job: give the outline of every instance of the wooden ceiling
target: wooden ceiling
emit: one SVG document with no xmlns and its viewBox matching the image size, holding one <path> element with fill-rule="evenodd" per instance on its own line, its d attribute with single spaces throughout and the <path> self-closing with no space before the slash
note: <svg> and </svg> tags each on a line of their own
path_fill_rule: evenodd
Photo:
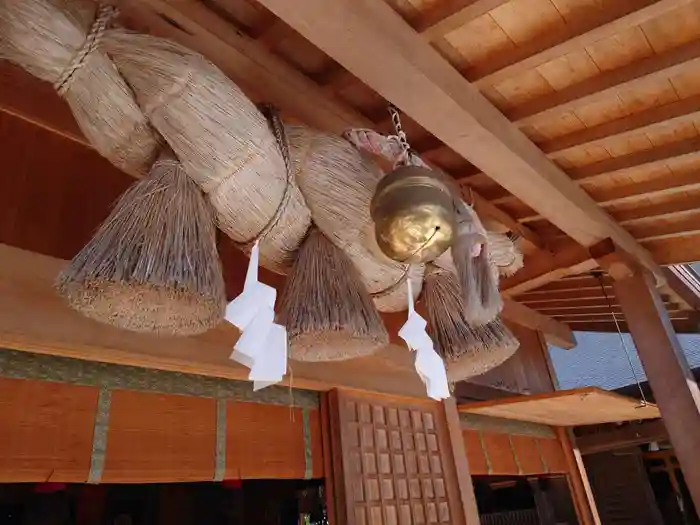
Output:
<svg viewBox="0 0 700 525">
<path fill-rule="evenodd" d="M 429 161 L 457 178 L 465 197 L 492 226 L 517 233 L 526 256 L 526 268 L 503 283 L 504 292 L 532 309 L 582 330 L 614 330 L 613 317 L 598 280 L 588 274 L 598 266 L 585 248 L 608 237 L 635 256 L 663 281 L 667 277 L 658 266 L 700 261 L 700 0 L 332 0 L 112 0 L 121 8 L 125 25 L 173 39 L 204 54 L 243 87 L 252 99 L 276 103 L 286 116 L 336 133 L 354 125 L 391 132 L 385 104 L 388 98 L 406 112 L 404 123 L 411 145 Z M 26 78 L 4 65 L 0 79 L 1 109 L 84 143 L 66 109 L 43 87 L 31 86 L 33 97 L 27 97 Z M 668 310 L 678 330 L 696 330 L 697 293 L 688 294 L 687 283 L 671 279 L 664 290 Z M 611 288 L 607 287 L 612 310 L 620 312 Z"/>
</svg>

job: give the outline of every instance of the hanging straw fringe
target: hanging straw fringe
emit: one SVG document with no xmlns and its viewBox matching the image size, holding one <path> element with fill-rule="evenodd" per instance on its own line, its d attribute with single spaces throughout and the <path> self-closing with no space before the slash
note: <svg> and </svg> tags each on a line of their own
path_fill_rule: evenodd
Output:
<svg viewBox="0 0 700 525">
<path fill-rule="evenodd" d="M 107 31 L 102 45 L 131 87 L 141 108 L 175 152 L 188 173 L 208 196 L 217 213 L 218 226 L 236 242 L 249 248 L 259 239 L 262 265 L 278 273 L 286 273 L 310 225 L 310 213 L 293 178 L 289 178 L 278 143 L 267 121 L 256 107 L 229 78 L 202 56 L 170 41 L 151 36 L 116 29 Z"/>
<path fill-rule="evenodd" d="M 522 252 L 518 249 L 514 242 L 504 234 L 493 232 L 487 232 L 487 244 L 489 247 L 489 255 L 491 263 L 497 267 L 500 275 L 505 276 L 512 276 L 524 266 L 524 260 Z"/>
<path fill-rule="evenodd" d="M 116 10 L 105 6 L 99 7 L 93 2 L 88 0 L 0 0 L 0 57 L 8 59 L 22 67 L 31 74 L 53 84 L 59 95 L 67 101 L 80 128 L 94 148 L 117 167 L 134 176 L 142 176 L 148 172 L 160 148 L 159 139 L 134 101 L 132 93 L 110 60 L 98 48 L 105 35 L 105 31 Z"/>
<path fill-rule="evenodd" d="M 505 235 L 500 233 L 487 231 L 486 236 L 486 243 L 489 247 L 488 253 L 489 257 L 489 261 L 496 277 L 501 276 L 507 277 L 513 275 L 524 266 L 523 254 L 511 240 Z M 439 267 L 456 273 L 456 269 L 450 248 L 439 257 L 432 262 Z"/>
<path fill-rule="evenodd" d="M 360 273 L 361 278 L 379 310 L 386 312 L 405 310 L 406 301 L 406 279 L 411 279 L 412 287 L 416 297 L 420 293 L 424 270 L 424 265 L 406 265 L 389 260 L 380 250 L 376 243 L 373 223 L 370 216 L 370 202 L 382 174 L 378 167 L 346 140 L 301 126 L 286 126 L 295 176 L 313 216 L 314 224 L 337 246 L 343 250 Z"/>
<path fill-rule="evenodd" d="M 304 361 L 324 361 L 345 360 L 370 354 L 389 343 L 388 335 L 380 317 L 359 277 L 358 273 L 349 258 L 317 229 L 312 230 L 300 249 L 293 269 L 287 280 L 279 311 L 279 322 L 286 327 L 289 335 L 290 355 L 292 359 Z"/>
<path fill-rule="evenodd" d="M 213 212 L 200 191 L 171 156 L 164 155 L 153 167 L 149 176 L 133 184 L 118 202 L 110 215 L 91 240 L 60 275 L 56 284 L 57 290 L 73 308 L 90 318 L 132 331 L 179 335 L 189 335 L 203 332 L 216 325 L 223 317 L 225 302 L 224 284 L 216 246 Z"/>
<path fill-rule="evenodd" d="M 519 343 L 508 328 L 498 318 L 484 325 L 476 326 L 469 324 L 463 316 L 464 304 L 460 292 L 459 282 L 453 273 L 431 265 L 428 269 L 425 283 L 424 296 L 428 310 L 429 330 L 437 351 L 446 362 L 448 379 L 452 382 L 463 380 L 484 373 L 501 364 L 517 351 Z"/>
<path fill-rule="evenodd" d="M 465 202 L 460 202 L 458 220 L 458 233 L 451 250 L 464 301 L 464 317 L 471 325 L 482 325 L 491 322 L 499 314 L 503 307 L 503 303 L 499 292 L 497 274 L 489 259 L 489 248 L 485 231 L 469 206 Z"/>
</svg>

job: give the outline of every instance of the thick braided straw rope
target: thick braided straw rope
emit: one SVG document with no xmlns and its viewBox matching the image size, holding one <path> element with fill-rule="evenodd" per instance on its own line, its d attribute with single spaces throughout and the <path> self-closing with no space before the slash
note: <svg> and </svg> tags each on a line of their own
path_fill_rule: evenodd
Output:
<svg viewBox="0 0 700 525">
<path fill-rule="evenodd" d="M 102 44 L 132 89 L 139 104 L 154 126 L 177 154 L 187 173 L 208 196 L 216 212 L 219 227 L 237 243 L 249 245 L 260 237 L 261 264 L 271 270 L 286 273 L 311 223 L 310 213 L 294 180 L 290 179 L 276 138 L 264 116 L 233 82 L 202 56 L 170 41 L 151 36 L 113 29 L 106 32 Z"/>
<path fill-rule="evenodd" d="M 306 127 L 289 125 L 286 129 L 296 180 L 311 211 L 314 223 L 333 243 L 344 251 L 357 269 L 378 310 L 388 312 L 405 310 L 407 301 L 406 279 L 411 279 L 415 296 L 421 292 L 424 265 L 405 265 L 388 259 L 377 247 L 374 235 L 374 226 L 369 212 L 371 200 L 382 173 L 374 163 L 343 138 L 320 132 Z"/>
<path fill-rule="evenodd" d="M 222 318 L 225 301 L 225 290 L 216 244 L 213 211 L 201 192 L 171 155 L 165 155 L 155 164 L 147 177 L 133 184 L 116 205 L 111 214 L 91 240 L 59 276 L 56 288 L 72 307 L 88 317 L 132 331 L 179 335 L 188 335 L 200 333 L 218 324 Z"/>
<path fill-rule="evenodd" d="M 132 93 L 112 63 L 98 48 L 105 35 L 105 31 L 115 11 L 108 7 L 99 7 L 89 0 L 0 0 L 0 56 L 9 59 L 40 79 L 50 82 L 68 103 L 82 131 L 97 151 L 121 169 L 134 176 L 143 176 L 151 166 L 160 148 L 159 140 L 135 102 Z"/>
<path fill-rule="evenodd" d="M 458 279 L 452 272 L 430 265 L 427 272 L 423 296 L 428 310 L 429 332 L 438 352 L 445 361 L 449 380 L 458 381 L 484 373 L 502 363 L 517 351 L 520 343 L 498 317 L 488 324 L 477 326 L 471 325 L 463 318 L 464 305 Z"/>
</svg>

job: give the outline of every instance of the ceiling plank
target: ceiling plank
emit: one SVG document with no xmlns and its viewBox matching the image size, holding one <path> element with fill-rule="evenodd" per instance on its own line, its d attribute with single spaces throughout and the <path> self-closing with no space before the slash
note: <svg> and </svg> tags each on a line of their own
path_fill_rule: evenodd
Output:
<svg viewBox="0 0 700 525">
<path fill-rule="evenodd" d="M 550 154 L 564 151 L 585 145 L 596 145 L 612 138 L 621 139 L 638 135 L 654 129 L 661 125 L 672 127 L 685 122 L 696 120 L 700 111 L 700 94 L 660 106 L 650 108 L 634 114 L 552 139 L 538 144 L 545 153 Z"/>
<path fill-rule="evenodd" d="M 680 264 L 700 262 L 700 243 L 697 237 L 682 238 L 662 239 L 657 239 L 649 241 L 644 241 L 644 245 L 653 255 L 655 259 L 662 265 Z"/>
<path fill-rule="evenodd" d="M 521 126 L 532 125 L 565 112 L 574 111 L 589 104 L 614 97 L 623 91 L 631 89 L 636 83 L 670 77 L 697 67 L 700 56 L 700 41 L 694 41 L 660 54 L 637 61 L 629 65 L 599 75 L 557 92 L 545 96 L 507 112 L 507 116 Z"/>
<path fill-rule="evenodd" d="M 491 103 L 395 12 L 386 3 L 376 0 L 307 0 L 301 3 L 284 0 L 257 0 L 382 96 L 394 103 L 419 124 L 527 204 L 535 209 L 579 243 L 589 245 L 609 236 L 631 253 L 658 276 L 662 272 L 648 253 L 583 191 L 578 187 L 508 120 Z"/>
<path fill-rule="evenodd" d="M 665 145 L 607 159 L 581 167 L 565 169 L 568 176 L 579 185 L 598 181 L 612 175 L 616 175 L 636 169 L 648 169 L 664 166 L 669 160 L 688 161 L 700 158 L 700 136 L 671 143 Z M 516 198 L 501 188 L 482 194 L 493 203 L 498 205 L 516 200 Z"/>
<path fill-rule="evenodd" d="M 452 31 L 465 25 L 477 18 L 501 6 L 511 0 L 451 0 L 436 3 L 438 5 L 426 13 L 415 27 L 429 42 L 440 38 Z"/>
<path fill-rule="evenodd" d="M 660 221 L 650 224 L 628 226 L 628 231 L 641 241 L 649 241 L 649 240 L 696 236 L 700 235 L 700 210 L 696 210 L 695 214 L 683 218 L 679 220 L 669 221 Z M 696 238 L 699 243 L 700 239 Z"/>
<path fill-rule="evenodd" d="M 689 214 L 696 213 L 700 207 L 700 193 L 684 193 L 671 200 L 656 204 L 644 205 L 636 206 L 630 209 L 613 212 L 613 216 L 617 219 L 620 224 L 625 226 L 633 224 L 637 224 L 651 222 L 655 222 L 661 219 L 667 219 Z"/>
<path fill-rule="evenodd" d="M 650 180 L 628 184 L 612 188 L 591 188 L 588 192 L 603 208 L 618 204 L 629 204 L 652 197 L 662 197 L 673 196 L 700 189 L 700 175 L 692 170 L 677 175 L 669 172 L 668 176 L 655 178 Z M 543 216 L 529 213 L 516 213 L 515 218 L 520 221 L 526 223 L 542 220 Z"/>
<path fill-rule="evenodd" d="M 503 59 L 490 60 L 483 70 L 472 68 L 467 76 L 474 79 L 475 84 L 481 88 L 485 88 L 530 71 L 546 63 L 614 35 L 629 28 L 638 26 L 694 0 L 637 0 L 637 2 L 616 2 L 612 5 L 608 4 L 605 9 L 596 10 L 592 13 L 579 12 L 566 24 L 558 25 L 539 39 L 518 47 L 515 52 L 503 53 Z"/>
</svg>

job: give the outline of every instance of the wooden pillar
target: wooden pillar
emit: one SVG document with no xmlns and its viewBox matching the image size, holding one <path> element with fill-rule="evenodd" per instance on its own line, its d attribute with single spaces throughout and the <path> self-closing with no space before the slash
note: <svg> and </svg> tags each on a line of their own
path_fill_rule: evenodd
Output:
<svg viewBox="0 0 700 525">
<path fill-rule="evenodd" d="M 532 491 L 535 503 L 540 525 L 556 525 L 556 519 L 554 514 L 554 510 L 549 500 L 548 494 L 542 490 L 539 478 L 529 478 L 528 481 Z"/>
<path fill-rule="evenodd" d="M 455 397 L 451 397 L 443 402 L 443 406 L 456 472 L 457 481 L 463 513 L 466 519 L 467 525 L 478 525 L 480 521 L 472 479 L 466 453 L 465 444 Z"/>
<path fill-rule="evenodd" d="M 696 508 L 700 508 L 700 463 L 697 459 L 700 448 L 700 392 L 691 371 L 652 277 L 622 254 L 615 251 L 597 259 L 612 277 L 614 290 L 655 398 L 660 410 Z"/>
<path fill-rule="evenodd" d="M 578 449 L 571 428 L 557 428 L 557 436 L 563 449 L 568 467 L 567 481 L 570 489 L 575 509 L 580 525 L 600 525 L 601 523 L 595 500 L 585 468 L 581 454 Z M 552 390 L 557 390 L 559 385 L 543 333 L 538 333 L 541 357 L 544 361 L 549 377 Z"/>
</svg>

